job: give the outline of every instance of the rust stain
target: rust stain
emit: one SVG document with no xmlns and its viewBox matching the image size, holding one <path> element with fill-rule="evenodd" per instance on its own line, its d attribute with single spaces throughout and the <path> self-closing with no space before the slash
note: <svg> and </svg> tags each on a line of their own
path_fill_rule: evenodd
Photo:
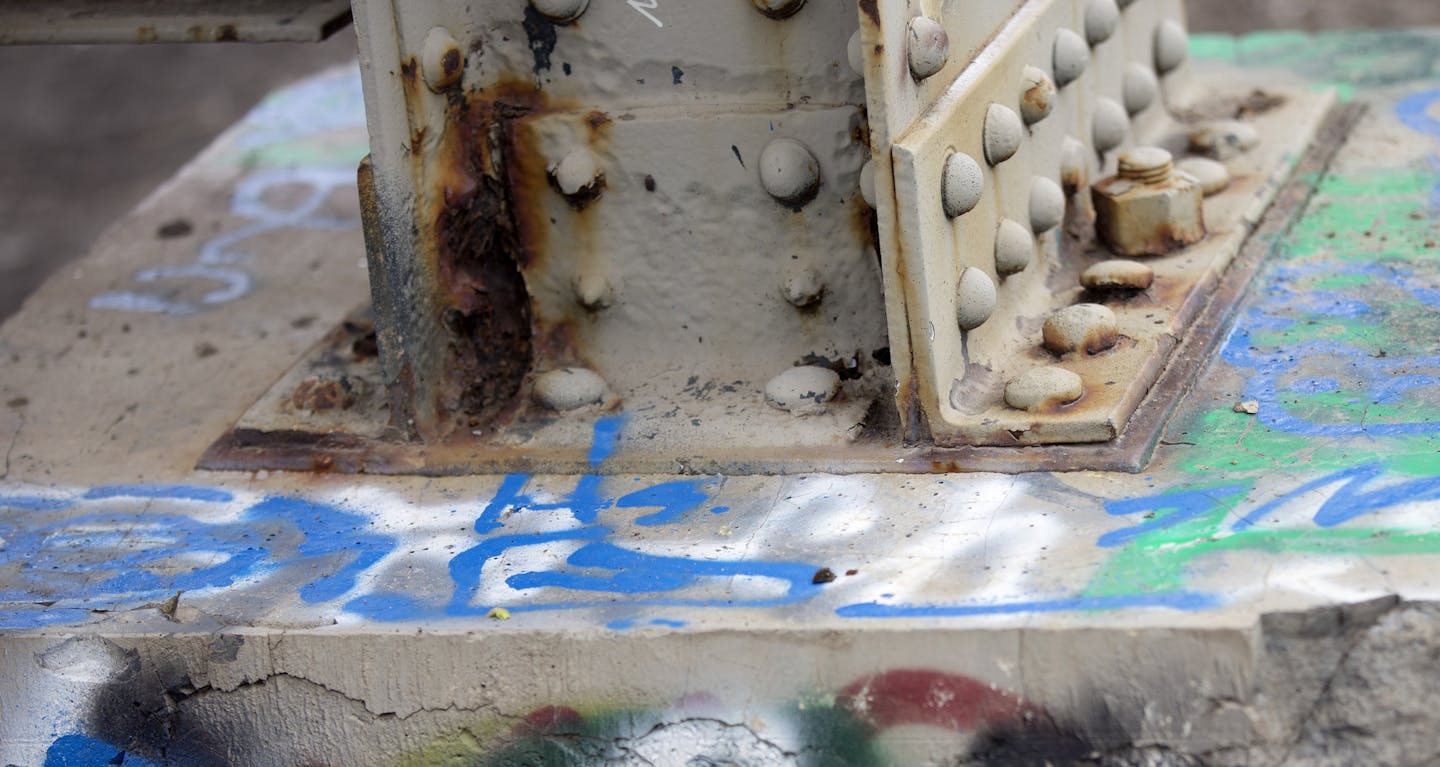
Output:
<svg viewBox="0 0 1440 767">
<path fill-rule="evenodd" d="M 877 27 L 881 24 L 877 0 L 859 0 L 859 8 L 871 21 Z"/>
<path fill-rule="evenodd" d="M 297 409 L 308 410 L 313 412 L 352 408 L 358 401 L 361 393 L 360 386 L 347 376 L 332 379 L 310 378 L 297 385 L 290 398 L 291 405 Z"/>
</svg>

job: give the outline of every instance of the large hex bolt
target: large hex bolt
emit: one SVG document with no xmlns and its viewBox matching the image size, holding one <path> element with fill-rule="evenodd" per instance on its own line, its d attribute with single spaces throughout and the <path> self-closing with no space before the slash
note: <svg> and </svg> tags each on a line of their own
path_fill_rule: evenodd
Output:
<svg viewBox="0 0 1440 767">
<path fill-rule="evenodd" d="M 1108 178 L 1093 187 L 1092 196 L 1097 216 L 1097 233 L 1113 252 L 1125 256 L 1159 256 L 1202 240 L 1206 234 L 1202 207 L 1203 193 L 1199 184 L 1174 172 L 1170 153 L 1160 148 L 1146 147 L 1126 152 L 1119 159 L 1119 175 Z"/>
</svg>

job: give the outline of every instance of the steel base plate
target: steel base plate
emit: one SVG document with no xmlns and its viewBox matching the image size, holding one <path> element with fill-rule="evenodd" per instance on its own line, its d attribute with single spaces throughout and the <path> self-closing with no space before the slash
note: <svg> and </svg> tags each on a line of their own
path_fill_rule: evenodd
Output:
<svg viewBox="0 0 1440 767">
<path fill-rule="evenodd" d="M 1208 357 L 1258 265 L 1306 202 L 1357 117 L 1357 108 L 1334 108 L 1331 93 L 1276 92 L 1270 112 L 1257 122 L 1262 140 L 1258 149 L 1227 161 L 1234 179 L 1231 188 L 1205 201 L 1211 235 L 1205 242 L 1151 263 L 1162 276 L 1169 263 L 1203 256 L 1207 266 L 1174 294 L 1163 294 L 1163 281 L 1125 302 L 1152 304 L 1159 333 L 1140 376 L 1124 382 L 1136 404 L 1126 426 L 1109 442 L 1039 446 L 945 448 L 908 442 L 894 405 L 894 379 L 872 372 L 845 382 L 840 399 L 822 416 L 797 417 L 766 405 L 762 381 L 701 379 L 679 369 L 669 378 L 615 393 L 604 405 L 558 414 L 528 403 L 515 408 L 497 424 L 477 425 L 470 433 L 439 445 L 404 441 L 392 427 L 368 309 L 361 309 L 312 349 L 203 455 L 198 467 L 217 470 L 287 470 L 440 475 L 483 473 L 584 473 L 745 474 L 993 471 L 1010 472 L 1081 470 L 1138 471 L 1143 468 L 1170 412 Z M 1176 112 L 1186 122 L 1170 121 L 1151 143 L 1182 150 L 1189 123 L 1230 116 L 1246 97 L 1203 88 L 1206 99 Z M 1070 258 L 1049 278 L 1057 284 L 1075 284 L 1079 271 L 1109 254 L 1075 243 Z M 601 418 L 619 425 L 614 448 L 603 461 L 591 463 L 591 436 Z"/>
</svg>

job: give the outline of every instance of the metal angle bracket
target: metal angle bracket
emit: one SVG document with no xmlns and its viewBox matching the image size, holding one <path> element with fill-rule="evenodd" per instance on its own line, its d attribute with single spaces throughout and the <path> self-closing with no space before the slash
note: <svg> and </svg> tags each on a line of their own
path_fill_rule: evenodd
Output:
<svg viewBox="0 0 1440 767">
<path fill-rule="evenodd" d="M 1178 0 L 1136 0 L 1121 7 L 1112 0 L 1034 0 L 1025 4 L 976 59 L 921 109 L 906 90 L 883 86 L 915 79 L 916 42 L 930 18 L 944 20 L 949 3 L 925 16 L 911 3 L 894 0 L 864 28 L 871 110 L 894 133 L 886 164 L 877 172 L 877 194 L 890 333 L 899 385 L 899 407 L 909 435 L 941 445 L 1030 445 L 1111 441 L 1120 434 L 1162 369 L 1195 312 L 1290 169 L 1296 142 L 1305 142 L 1330 104 L 1326 97 L 1278 96 L 1248 114 L 1248 129 L 1267 136 L 1262 144 L 1229 159 L 1231 184 L 1204 203 L 1205 240 L 1163 256 L 1122 262 L 1096 236 L 1092 185 L 1117 172 L 1118 158 L 1135 146 L 1165 147 L 1176 159 L 1191 151 L 1189 134 L 1209 118 L 1227 117 L 1224 96 L 1193 83 L 1185 63 L 1183 9 Z M 1133 271 L 1146 281 L 1141 290 L 1096 290 L 1082 286 L 1082 274 L 1091 268 Z M 907 24 L 909 46 L 898 48 L 893 26 Z M 1185 103 L 1208 99 L 1218 106 L 1186 111 Z"/>
<path fill-rule="evenodd" d="M 626 5 L 578 4 L 584 24 L 543 21 L 529 2 L 466 9 L 459 4 L 401 15 L 358 5 L 374 156 L 360 171 L 375 303 L 322 341 L 209 450 L 200 466 L 442 474 L 494 471 L 724 473 L 1082 469 L 1139 469 L 1180 386 L 1175 367 L 1203 363 L 1204 335 L 1218 332 L 1245 270 L 1226 269 L 1302 157 L 1334 100 L 1329 94 L 1294 91 L 1239 92 L 1188 71 L 1180 0 L 862 0 L 847 19 L 815 3 L 792 3 L 794 14 L 772 17 L 764 3 L 708 4 L 646 27 Z M 1096 236 L 1098 186 L 1134 147 L 1164 147 L 1177 159 L 1217 120 L 1248 137 L 1211 165 L 1228 178 L 1203 199 L 1204 240 L 1126 265 L 1147 282 L 1115 291 L 1089 278 L 1114 256 Z M 590 462 L 591 430 L 617 416 L 625 423 L 603 465 Z M 775 407 L 771 383 L 800 371 L 791 412 Z M 1072 349 L 1048 336 L 1079 305 Z M 833 375 L 832 400 L 811 402 L 810 378 Z M 628 60 L 637 78 L 614 80 L 615 62 Z M 786 51 L 774 60 L 744 55 L 752 47 Z M 1044 388 L 1058 381 L 1076 394 L 1060 401 Z M 641 33 L 653 36 L 651 48 L 626 43 Z M 543 63 L 530 37 L 546 43 Z"/>
</svg>

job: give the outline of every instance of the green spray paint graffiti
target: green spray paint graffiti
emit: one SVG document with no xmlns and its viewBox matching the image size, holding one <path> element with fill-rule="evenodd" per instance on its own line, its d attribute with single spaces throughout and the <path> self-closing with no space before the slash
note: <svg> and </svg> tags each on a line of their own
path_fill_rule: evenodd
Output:
<svg viewBox="0 0 1440 767">
<path fill-rule="evenodd" d="M 1194 35 L 1191 40 L 1191 52 L 1197 59 L 1222 61 L 1253 68 L 1285 68 L 1302 75 L 1316 87 L 1336 88 L 1345 100 L 1353 99 L 1357 93 L 1414 82 L 1431 81 L 1440 75 L 1440 33 L 1424 30 L 1353 31 L 1310 33 L 1287 31 L 1270 31 L 1235 37 L 1224 35 Z"/>
<path fill-rule="evenodd" d="M 1257 484 L 1253 479 L 1184 486 L 1161 494 L 1105 503 L 1108 514 L 1136 519 L 1136 525 L 1108 533 L 1097 540 L 1098 546 L 1119 548 L 1092 579 L 1084 594 L 1095 599 L 1146 594 L 1188 593 L 1193 576 L 1204 564 L 1203 559 L 1239 550 L 1269 555 L 1301 554 L 1340 557 L 1387 556 L 1440 553 L 1440 535 L 1432 525 L 1395 520 L 1387 524 L 1383 513 L 1393 510 L 1434 518 L 1421 506 L 1440 499 L 1440 475 L 1394 482 L 1388 479 L 1383 464 L 1373 463 L 1342 470 L 1300 485 L 1267 502 L 1241 510 Z M 1317 505 L 1306 497 L 1324 491 L 1331 494 Z M 1294 509 L 1305 509 L 1309 519 L 1290 520 Z M 1348 524 L 1364 516 L 1368 524 Z"/>
</svg>

